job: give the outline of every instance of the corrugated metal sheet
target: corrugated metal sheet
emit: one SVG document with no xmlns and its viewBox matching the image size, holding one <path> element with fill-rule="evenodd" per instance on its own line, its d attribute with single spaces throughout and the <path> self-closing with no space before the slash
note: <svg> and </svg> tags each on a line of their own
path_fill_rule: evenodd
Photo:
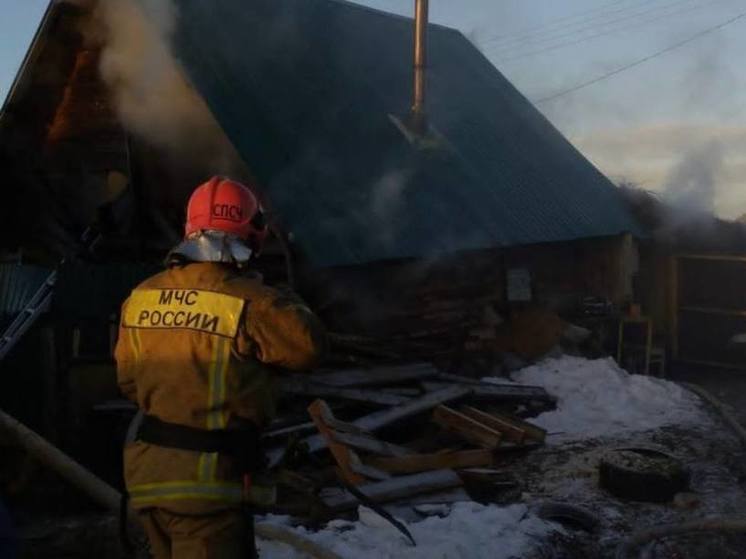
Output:
<svg viewBox="0 0 746 559">
<path fill-rule="evenodd" d="M 33 266 L 13 264 L 0 264 L 0 333 L 4 332 L 15 317 L 25 306 L 39 289 L 50 274 L 51 270 L 44 268 Z"/>
<path fill-rule="evenodd" d="M 454 251 L 598 237 L 639 230 L 616 190 L 508 81 L 460 32 L 433 25 L 430 30 L 428 109 L 433 126 L 447 139 L 449 147 L 427 153 L 413 148 L 390 121 L 389 114 L 404 114 L 410 105 L 412 21 L 336 0 L 220 0 L 175 0 L 180 9 L 175 44 L 176 56 L 245 160 L 264 184 L 270 203 L 314 264 L 324 266 L 353 264 L 392 258 L 427 257 Z"/>
</svg>

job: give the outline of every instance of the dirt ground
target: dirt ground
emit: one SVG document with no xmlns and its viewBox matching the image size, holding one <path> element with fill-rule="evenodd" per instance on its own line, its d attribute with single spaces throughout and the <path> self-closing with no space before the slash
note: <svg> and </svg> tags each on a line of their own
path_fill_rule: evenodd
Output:
<svg viewBox="0 0 746 559">
<path fill-rule="evenodd" d="M 746 370 L 732 370 L 712 368 L 690 367 L 679 367 L 671 373 L 670 380 L 676 381 L 689 382 L 700 385 L 711 393 L 718 399 L 730 407 L 742 425 L 746 426 Z"/>
<path fill-rule="evenodd" d="M 548 446 L 517 460 L 509 468 L 513 474 L 523 479 L 528 494 L 524 498 L 566 502 L 583 507 L 600 521 L 597 530 L 591 533 L 571 529 L 563 540 L 565 552 L 562 545 L 555 547 L 555 558 L 592 559 L 613 558 L 617 547 L 632 532 L 665 524 L 672 524 L 714 516 L 730 515 L 743 517 L 746 510 L 746 446 L 711 408 L 707 407 L 711 419 L 691 429 L 670 428 L 613 439 L 588 441 L 556 447 Z M 599 488 L 597 468 L 600 456 L 610 447 L 632 445 L 657 447 L 679 458 L 691 474 L 689 493 L 677 504 L 650 504 L 621 501 Z M 639 556 L 648 559 L 721 559 L 746 557 L 746 536 L 727 536 L 715 534 L 699 534 L 660 541 L 642 549 Z M 746 372 L 689 369 L 676 372 L 670 380 L 697 383 L 730 408 L 742 424 L 746 426 Z"/>
<path fill-rule="evenodd" d="M 510 469 L 513 474 L 523 479 L 527 492 L 526 501 L 545 500 L 569 503 L 583 508 L 599 521 L 597 529 L 591 532 L 568 528 L 568 537 L 563 543 L 572 542 L 572 555 L 565 554 L 563 546 L 557 546 L 556 558 L 590 559 L 613 558 L 617 547 L 631 533 L 637 530 L 665 524 L 677 523 L 713 515 L 740 515 L 746 508 L 746 492 L 742 483 L 746 473 L 746 453 L 733 436 L 717 423 L 693 430 L 668 429 L 638 434 L 633 437 L 591 441 L 554 448 L 550 447 L 539 450 L 512 465 Z M 655 446 L 681 459 L 691 474 L 689 505 L 635 503 L 618 499 L 598 487 L 598 466 L 601 455 L 609 449 L 621 445 Z M 741 558 L 746 556 L 746 537 L 722 537 L 708 534 L 689 538 L 666 541 L 649 547 L 641 557 L 648 559 L 700 559 Z"/>
</svg>

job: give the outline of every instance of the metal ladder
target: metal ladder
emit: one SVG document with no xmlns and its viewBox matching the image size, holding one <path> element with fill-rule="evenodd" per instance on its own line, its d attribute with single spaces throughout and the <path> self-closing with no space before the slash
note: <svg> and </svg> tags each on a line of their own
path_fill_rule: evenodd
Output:
<svg viewBox="0 0 746 559">
<path fill-rule="evenodd" d="M 40 316 L 50 308 L 55 284 L 57 279 L 57 270 L 51 272 L 47 278 L 31 299 L 2 335 L 0 339 L 0 362 L 7 355 L 25 333 L 27 332 Z"/>
</svg>

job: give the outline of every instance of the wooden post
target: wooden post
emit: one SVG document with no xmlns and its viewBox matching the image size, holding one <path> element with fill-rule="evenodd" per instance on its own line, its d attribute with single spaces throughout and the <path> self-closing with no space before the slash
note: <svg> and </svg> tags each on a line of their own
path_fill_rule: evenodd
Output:
<svg viewBox="0 0 746 559">
<path fill-rule="evenodd" d="M 120 493 L 84 468 L 74 460 L 52 445 L 39 435 L 6 413 L 0 411 L 0 428 L 6 431 L 11 435 L 18 445 L 41 463 L 56 472 L 64 479 L 88 495 L 95 502 L 103 508 L 113 511 L 118 511 L 120 504 Z"/>
</svg>

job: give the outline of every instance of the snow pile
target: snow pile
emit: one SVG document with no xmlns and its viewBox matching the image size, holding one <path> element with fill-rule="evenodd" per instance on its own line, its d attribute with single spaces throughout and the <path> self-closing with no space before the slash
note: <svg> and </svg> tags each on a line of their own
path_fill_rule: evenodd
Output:
<svg viewBox="0 0 746 559">
<path fill-rule="evenodd" d="M 514 505 L 506 507 L 486 506 L 475 503 L 459 503 L 452 506 L 450 514 L 444 518 L 430 517 L 419 522 L 407 525 L 417 543 L 417 547 L 413 547 L 403 535 L 375 513 L 360 506 L 360 520 L 356 522 L 337 520 L 331 522 L 321 531 L 314 533 L 301 528 L 295 529 L 298 533 L 335 552 L 345 559 L 398 559 L 402 557 L 428 559 L 512 559 L 525 556 L 553 533 L 562 530 L 557 525 L 544 521 L 529 513 L 525 505 Z M 271 559 L 300 559 L 300 555 L 288 546 L 282 544 L 260 541 L 260 557 Z"/>
<path fill-rule="evenodd" d="M 613 359 L 588 360 L 583 358 L 565 356 L 557 359 L 551 359 L 514 373 L 513 380 L 525 384 L 543 386 L 551 394 L 558 397 L 557 409 L 543 414 L 530 421 L 558 435 L 549 439 L 555 442 L 619 435 L 623 433 L 645 431 L 669 425 L 684 425 L 703 422 L 707 419 L 696 396 L 674 383 L 653 377 L 629 374 L 618 366 Z M 484 379 L 497 381 L 501 379 Z"/>
</svg>

